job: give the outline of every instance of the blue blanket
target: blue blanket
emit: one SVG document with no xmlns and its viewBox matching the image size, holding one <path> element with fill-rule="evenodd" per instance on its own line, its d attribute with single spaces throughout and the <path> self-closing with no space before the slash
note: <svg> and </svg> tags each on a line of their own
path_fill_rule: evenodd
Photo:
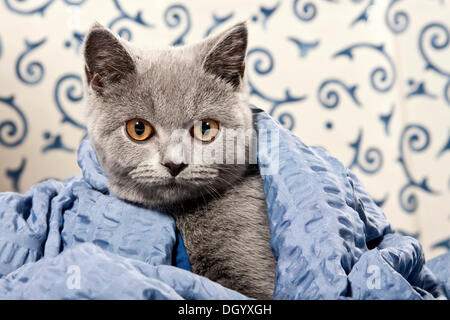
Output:
<svg viewBox="0 0 450 320">
<path fill-rule="evenodd" d="M 107 178 L 100 165 L 87 137 L 80 145 L 77 159 L 83 174 L 63 181 L 50 180 L 37 184 L 24 194 L 0 193 L 0 299 L 249 299 L 241 294 L 191 272 L 185 248 L 171 216 L 123 202 L 111 193 L 107 185 Z M 279 143 L 259 144 L 258 159 L 262 173 L 275 154 L 278 160 L 279 173 L 263 175 L 271 232 L 271 247 L 277 262 L 274 299 L 423 299 L 448 295 L 450 291 L 450 253 L 432 260 L 426 265 L 420 244 L 413 238 L 396 234 L 381 211 L 366 192 L 357 177 L 339 162 L 318 148 L 308 147 L 288 131 L 282 128 L 266 113 L 255 109 L 254 113 L 257 129 L 279 130 Z"/>
</svg>

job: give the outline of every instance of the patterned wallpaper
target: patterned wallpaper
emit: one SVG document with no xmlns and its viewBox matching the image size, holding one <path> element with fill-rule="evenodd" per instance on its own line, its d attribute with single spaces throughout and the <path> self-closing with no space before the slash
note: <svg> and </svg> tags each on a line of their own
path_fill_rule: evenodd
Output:
<svg viewBox="0 0 450 320">
<path fill-rule="evenodd" d="M 428 259 L 450 249 L 450 0 L 257 0 L 197 1 L 137 0 L 0 0 L 0 191 L 25 191 L 32 185 L 46 178 L 63 179 L 79 172 L 76 160 L 77 145 L 84 134 L 81 42 L 90 25 L 96 20 L 110 28 L 124 38 L 149 48 L 169 45 L 182 45 L 222 30 L 241 20 L 248 20 L 250 35 L 247 67 L 252 103 L 263 108 L 308 144 L 322 146 L 352 169 L 360 178 L 398 231 L 417 238 L 422 242 Z"/>
</svg>

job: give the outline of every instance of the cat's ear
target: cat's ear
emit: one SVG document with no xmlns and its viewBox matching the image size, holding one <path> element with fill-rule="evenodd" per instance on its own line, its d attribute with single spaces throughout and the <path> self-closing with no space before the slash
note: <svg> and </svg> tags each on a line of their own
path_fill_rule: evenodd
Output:
<svg viewBox="0 0 450 320">
<path fill-rule="evenodd" d="M 101 94 L 108 85 L 119 82 L 131 74 L 136 72 L 136 67 L 133 60 L 119 38 L 110 31 L 99 24 L 95 23 L 86 36 L 84 42 L 84 49 L 85 69 L 87 82 L 96 92 Z"/>
<path fill-rule="evenodd" d="M 235 25 L 217 37 L 212 38 L 214 41 L 217 40 L 207 54 L 203 62 L 203 66 L 204 70 L 217 76 L 231 84 L 234 88 L 238 88 L 244 75 L 245 65 L 244 63 L 246 54 L 248 33 L 246 23 L 242 22 Z"/>
</svg>

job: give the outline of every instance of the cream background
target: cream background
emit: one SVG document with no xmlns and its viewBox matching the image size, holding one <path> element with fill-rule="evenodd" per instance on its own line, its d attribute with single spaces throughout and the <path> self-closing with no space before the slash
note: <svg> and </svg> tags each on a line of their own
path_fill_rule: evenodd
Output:
<svg viewBox="0 0 450 320">
<path fill-rule="evenodd" d="M 347 165 L 351 164 L 356 151 L 350 147 L 362 130 L 359 160 L 363 167 L 371 165 L 363 157 L 372 146 L 382 152 L 383 164 L 375 174 L 368 174 L 356 166 L 351 167 L 376 200 L 386 199 L 383 209 L 397 231 L 417 236 L 423 245 L 428 259 L 448 250 L 450 239 L 450 152 L 444 148 L 450 138 L 450 102 L 445 99 L 444 89 L 450 78 L 425 68 L 426 64 L 418 49 L 419 36 L 424 27 L 434 21 L 450 28 L 450 4 L 439 0 L 373 1 L 368 20 L 351 24 L 373 0 L 259 1 L 165 1 L 161 0 L 143 1 L 120 1 L 123 10 L 132 18 L 141 10 L 143 19 L 152 27 L 143 26 L 131 19 L 123 19 L 112 27 L 116 33 L 123 27 L 132 31 L 132 42 L 151 48 L 171 44 L 189 26 L 185 39 L 187 43 L 201 39 L 213 22 L 213 16 L 234 15 L 213 32 L 218 32 L 241 20 L 247 20 L 249 27 L 249 49 L 264 48 L 273 56 L 273 70 L 264 76 L 256 72 L 255 63 L 260 57 L 262 69 L 269 64 L 266 56 L 256 53 L 248 57 L 247 71 L 253 85 L 270 98 L 283 99 L 287 88 L 293 96 L 306 96 L 303 101 L 281 104 L 272 115 L 279 120 L 283 113 L 290 113 L 296 121 L 292 131 L 308 144 L 322 146 Z M 62 1 L 15 1 L 1 0 L 0 5 L 0 98 L 14 97 L 14 101 L 26 118 L 28 130 L 22 143 L 12 148 L 0 143 L 0 191 L 14 191 L 13 181 L 7 174 L 7 170 L 17 170 L 25 158 L 25 165 L 18 181 L 18 191 L 24 192 L 34 184 L 46 178 L 63 179 L 80 172 L 76 162 L 76 149 L 85 131 L 63 120 L 54 98 L 57 81 L 67 74 L 83 75 L 83 64 L 73 32 L 85 33 L 95 20 L 106 25 L 121 14 L 119 8 L 111 0 Z M 405 138 L 405 160 L 413 178 L 418 182 L 427 176 L 429 186 L 439 193 L 433 194 L 414 187 L 409 190 L 417 196 L 417 209 L 409 214 L 400 206 L 399 193 L 408 180 L 398 160 L 402 132 L 408 124 L 420 124 L 430 134 L 430 144 L 421 152 L 412 152 Z M 394 63 L 396 78 L 392 89 L 384 93 L 374 90 L 370 83 L 370 74 L 377 67 L 384 67 L 391 76 L 388 61 L 375 51 L 362 48 L 353 51 L 353 60 L 343 57 L 332 58 L 334 54 L 356 43 L 384 44 L 384 49 Z M 341 103 L 334 109 L 323 108 L 318 97 L 318 89 L 325 79 L 339 79 L 349 86 L 357 85 L 356 95 L 362 106 L 357 106 L 342 86 L 330 85 L 339 95 Z M 20 80 L 15 69 L 19 57 L 25 50 L 25 40 L 34 43 L 43 39 L 45 43 L 26 54 L 20 66 L 21 73 L 27 78 L 26 66 L 36 61 L 43 65 L 42 79 L 32 86 Z M 19 134 L 9 138 L 6 129 L 0 130 L 1 137 L 10 142 L 22 134 L 24 127 L 16 111 L 0 102 L 0 124 L 10 119 L 18 125 Z M 428 40 L 423 44 L 435 64 L 450 73 L 450 44 L 438 51 L 432 48 Z M 59 95 L 70 117 L 83 124 L 82 101 L 74 103 L 67 99 L 65 90 L 59 90 Z M 180 24 L 172 29 L 164 18 L 164 11 L 176 4 L 184 5 L 190 17 L 180 11 Z M 397 12 L 404 12 L 408 15 L 406 29 L 399 33 L 393 32 L 386 21 L 386 14 L 392 22 Z M 406 98 L 411 89 L 407 79 L 422 80 L 433 98 L 422 95 Z M 296 4 L 299 13 L 307 3 L 315 5 L 317 14 L 309 21 L 300 20 L 293 11 Z M 300 57 L 299 49 L 288 37 L 294 37 L 306 42 L 320 41 L 305 57 Z M 62 143 L 73 152 L 56 149 L 43 153 L 42 149 L 57 135 L 61 135 Z M 268 100 L 252 94 L 251 102 L 270 112 L 272 105 Z M 21 11 L 29 11 L 49 3 L 43 13 L 21 14 L 9 9 L 7 4 Z M 387 135 L 379 116 L 388 114 L 394 109 Z M 63 82 L 63 89 L 74 84 L 74 94 L 81 94 L 82 86 L 76 81 Z M 264 9 L 276 8 L 271 16 L 265 18 Z M 445 33 L 441 31 L 439 37 L 441 44 L 445 42 Z M 49 140 L 43 136 L 47 130 L 52 136 Z M 326 123 L 332 121 L 332 129 L 326 129 Z"/>
</svg>

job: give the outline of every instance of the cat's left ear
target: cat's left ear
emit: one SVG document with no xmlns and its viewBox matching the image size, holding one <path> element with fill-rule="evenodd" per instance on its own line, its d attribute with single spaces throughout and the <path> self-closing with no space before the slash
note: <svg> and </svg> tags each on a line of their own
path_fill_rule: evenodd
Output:
<svg viewBox="0 0 450 320">
<path fill-rule="evenodd" d="M 235 88 L 239 87 L 244 76 L 245 64 L 244 65 L 247 46 L 248 33 L 245 21 L 235 25 L 220 35 L 218 39 L 206 56 L 203 62 L 203 67 L 205 71 L 213 74 L 228 82 Z"/>
</svg>

